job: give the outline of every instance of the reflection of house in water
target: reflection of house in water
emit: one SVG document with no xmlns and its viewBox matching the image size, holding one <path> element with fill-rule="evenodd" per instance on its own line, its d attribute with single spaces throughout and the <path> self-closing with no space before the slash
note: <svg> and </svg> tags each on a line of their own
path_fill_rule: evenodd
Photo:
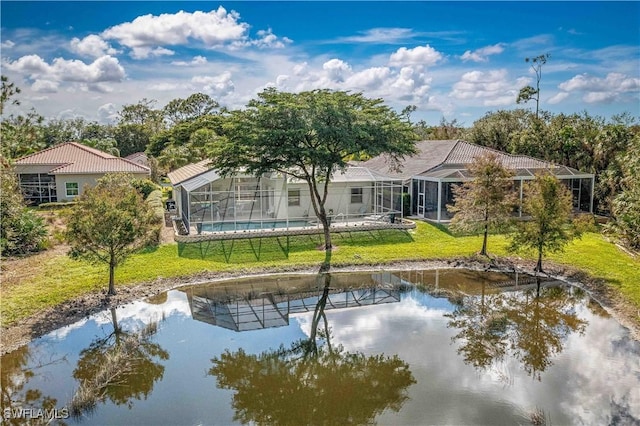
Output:
<svg viewBox="0 0 640 426">
<path fill-rule="evenodd" d="M 237 331 L 245 331 L 289 325 L 289 315 L 314 311 L 323 292 L 324 282 L 314 275 L 291 275 L 266 277 L 195 286 L 185 288 L 193 319 Z M 510 291 L 522 291 L 537 288 L 536 278 L 525 274 L 509 274 L 498 272 L 487 272 L 459 269 L 442 270 L 420 270 L 367 273 L 331 273 L 331 284 L 325 310 L 359 307 L 399 302 L 401 293 L 419 285 L 424 290 L 437 292 L 444 291 L 449 294 L 472 295 Z M 546 279 L 541 282 L 544 287 L 556 285 L 560 282 Z"/>
<path fill-rule="evenodd" d="M 297 277 L 301 286 L 293 286 L 289 279 L 287 288 L 265 284 L 258 290 L 241 285 L 232 287 L 200 286 L 185 289 L 192 314 L 194 319 L 236 331 L 247 331 L 289 325 L 289 315 L 314 311 L 323 293 L 323 287 L 315 285 L 315 276 Z M 398 302 L 400 301 L 400 290 L 377 277 L 373 279 L 372 275 L 378 276 L 382 274 L 368 274 L 367 287 L 344 286 L 345 280 L 335 279 L 343 282 L 332 282 L 324 310 L 351 308 Z M 343 285 L 338 287 L 332 284 Z"/>
</svg>

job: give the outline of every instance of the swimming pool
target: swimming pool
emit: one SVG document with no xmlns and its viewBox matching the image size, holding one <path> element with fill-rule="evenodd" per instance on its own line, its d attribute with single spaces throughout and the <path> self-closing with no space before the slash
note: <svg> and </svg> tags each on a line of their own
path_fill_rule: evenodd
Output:
<svg viewBox="0 0 640 426">
<path fill-rule="evenodd" d="M 248 230 L 271 229 L 277 229 L 292 228 L 310 226 L 314 226 L 314 224 L 306 220 L 289 220 L 288 222 L 285 220 L 270 220 L 266 221 L 248 221 L 226 222 L 206 223 L 202 225 L 201 232 L 220 232 L 227 231 Z"/>
</svg>

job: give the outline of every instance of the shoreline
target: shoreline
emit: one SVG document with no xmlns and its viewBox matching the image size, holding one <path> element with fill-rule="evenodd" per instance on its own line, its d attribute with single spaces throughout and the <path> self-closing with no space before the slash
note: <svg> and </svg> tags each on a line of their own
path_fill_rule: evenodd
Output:
<svg viewBox="0 0 640 426">
<path fill-rule="evenodd" d="M 83 295 L 37 313 L 9 327 L 2 327 L 0 339 L 0 356 L 13 351 L 50 332 L 80 320 L 103 310 L 151 297 L 163 292 L 180 287 L 208 282 L 276 274 L 307 273 L 311 274 L 319 272 L 317 268 L 292 268 L 265 269 L 250 271 L 241 270 L 236 272 L 209 272 L 178 278 L 162 278 L 128 287 L 116 287 L 118 293 L 114 296 L 106 296 L 106 289 Z M 629 329 L 631 337 L 640 341 L 640 310 L 633 306 L 612 290 L 601 280 L 590 277 L 585 273 L 576 269 L 546 261 L 546 274 L 553 278 L 561 280 L 583 289 L 623 326 Z M 492 260 L 474 257 L 465 257 L 442 260 L 404 261 L 381 264 L 344 265 L 332 267 L 331 272 L 375 271 L 434 269 L 469 269 L 502 272 L 511 272 L 532 273 L 534 262 L 510 258 L 500 258 Z"/>
</svg>

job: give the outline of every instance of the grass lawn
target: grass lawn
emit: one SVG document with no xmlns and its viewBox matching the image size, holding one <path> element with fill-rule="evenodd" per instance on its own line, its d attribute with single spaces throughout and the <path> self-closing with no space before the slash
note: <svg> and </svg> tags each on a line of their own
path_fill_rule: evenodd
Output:
<svg viewBox="0 0 640 426">
<path fill-rule="evenodd" d="M 161 277 L 167 278 L 184 277 L 206 271 L 243 271 L 248 272 L 269 268 L 285 270 L 292 267 L 319 266 L 324 259 L 324 253 L 315 248 L 322 242 L 319 236 L 290 237 L 290 248 L 288 258 L 276 239 L 263 239 L 262 243 L 247 240 L 216 242 L 186 245 L 168 244 L 133 255 L 116 272 L 116 289 Z M 419 222 L 416 229 L 408 233 L 396 231 L 367 232 L 337 235 L 332 240 L 338 248 L 333 253 L 332 264 L 336 266 L 358 264 L 381 264 L 395 261 L 441 259 L 471 255 L 479 251 L 482 243 L 481 237 L 453 237 L 441 226 Z M 97 266 L 60 255 L 46 259 L 29 278 L 10 286 L 3 286 L 0 313 L 3 326 L 7 326 L 40 310 L 55 305 L 79 295 L 107 287 L 108 273 L 106 265 Z M 640 308 L 640 259 L 634 259 L 598 234 L 589 233 L 569 245 L 564 253 L 548 257 L 555 262 L 578 267 L 593 276 L 603 278 Z M 507 238 L 499 235 L 489 237 L 489 252 L 499 256 L 506 255 Z M 285 238 L 280 238 L 280 244 L 285 245 Z"/>
</svg>

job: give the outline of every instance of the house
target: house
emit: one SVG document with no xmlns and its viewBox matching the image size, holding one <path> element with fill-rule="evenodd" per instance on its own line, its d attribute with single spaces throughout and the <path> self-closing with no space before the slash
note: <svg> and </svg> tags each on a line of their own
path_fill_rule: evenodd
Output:
<svg viewBox="0 0 640 426">
<path fill-rule="evenodd" d="M 98 179 L 108 173 L 127 172 L 138 178 L 148 178 L 150 174 L 150 168 L 130 160 L 114 156 L 93 148 L 74 142 L 67 142 L 21 158 L 15 161 L 15 170 L 18 176 L 19 184 L 26 201 L 35 205 L 46 202 L 70 201 L 82 194 L 85 185 L 94 185 Z"/>
<path fill-rule="evenodd" d="M 551 163 L 523 155 L 511 155 L 489 148 L 459 140 L 426 140 L 416 144 L 417 154 L 404 159 L 400 172 L 389 168 L 383 157 L 377 157 L 364 162 L 363 166 L 380 174 L 401 179 L 411 196 L 411 214 L 423 218 L 439 222 L 451 220 L 451 216 L 445 205 L 453 203 L 452 187 L 466 181 L 473 179 L 467 169 L 476 157 L 489 152 L 494 153 L 506 168 L 514 171 L 514 187 L 520 197 L 520 207 L 517 214 L 522 216 L 523 183 L 534 178 L 536 173 L 545 170 L 549 170 L 568 187 L 572 194 L 574 210 L 593 213 L 594 175 L 568 167 Z"/>
<path fill-rule="evenodd" d="M 307 183 L 288 174 L 273 172 L 258 177 L 242 173 L 225 177 L 219 175 L 208 159 L 194 164 L 190 164 L 169 173 L 168 177 L 173 187 L 173 197 L 176 204 L 178 216 L 189 233 L 198 232 L 233 231 L 284 228 L 301 228 L 318 225 Z M 402 217 L 402 183 L 400 179 L 387 177 L 360 166 L 349 166 L 345 170 L 336 172 L 331 180 L 325 207 L 334 223 L 345 223 L 369 216 L 388 217 L 392 215 Z"/>
</svg>

